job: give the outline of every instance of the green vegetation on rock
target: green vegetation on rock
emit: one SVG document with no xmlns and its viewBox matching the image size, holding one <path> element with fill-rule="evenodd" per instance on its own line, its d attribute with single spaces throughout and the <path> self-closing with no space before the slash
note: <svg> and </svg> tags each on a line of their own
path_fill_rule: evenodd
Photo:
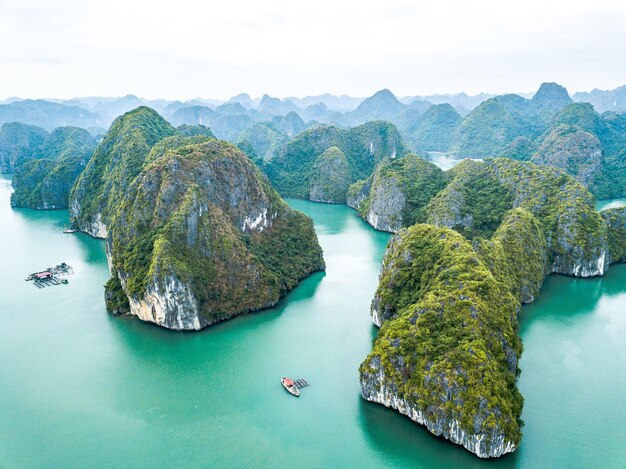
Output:
<svg viewBox="0 0 626 469">
<path fill-rule="evenodd" d="M 611 263 L 616 262 L 626 262 L 626 207 L 619 207 L 621 208 L 616 208 L 604 210 L 600 213 L 607 225 L 610 261 Z"/>
<path fill-rule="evenodd" d="M 208 137 L 215 138 L 215 136 L 209 127 L 201 125 L 191 125 L 183 124 L 176 127 L 176 134 L 189 137 L 198 136 L 204 136 Z"/>
<path fill-rule="evenodd" d="M 551 271 L 578 276 L 602 275 L 608 266 L 606 259 L 606 227 L 594 206 L 594 198 L 585 187 L 563 172 L 556 169 L 502 158 L 481 162 L 465 160 L 451 170 L 452 180 L 448 186 L 431 201 L 427 209 L 429 223 L 456 229 L 471 239 L 478 237 L 487 238 L 499 227 L 507 210 L 519 207 L 525 208 L 538 220 L 548 241 Z"/>
<path fill-rule="evenodd" d="M 372 321 L 381 327 L 370 354 L 360 367 L 362 394 L 365 399 L 391 407 L 424 425 L 433 433 L 445 437 L 482 457 L 497 457 L 516 449 L 521 439 L 521 413 L 523 400 L 515 384 L 521 350 L 517 318 L 521 303 L 535 300 L 546 276 L 552 272 L 584 277 L 604 274 L 610 262 L 626 261 L 626 208 L 595 212 L 595 199 L 585 187 L 561 170 L 505 158 L 482 161 L 465 160 L 448 172 L 445 187 L 429 200 L 424 210 L 429 224 L 417 224 L 399 230 L 389 243 L 384 259 L 378 288 L 372 303 Z M 360 209 L 373 191 L 376 177 L 383 168 L 398 165 L 399 161 L 380 165 L 372 179 L 352 185 L 349 192 L 349 204 L 356 200 Z M 367 218 L 375 227 L 377 221 Z"/>
<path fill-rule="evenodd" d="M 522 347 L 518 334 L 517 313 L 519 304 L 507 286 L 495 278 L 464 237 L 454 231 L 429 225 L 417 224 L 396 234 L 388 246 L 373 307 L 375 323 L 382 325 L 372 351 L 360 368 L 362 391 L 364 398 L 396 408 L 426 426 L 431 432 L 445 437 L 484 457 L 497 456 L 516 448 L 521 438 L 521 415 L 523 399 L 515 384 Z"/>
<path fill-rule="evenodd" d="M 281 132 L 274 123 L 267 122 L 256 123 L 252 128 L 243 131 L 238 137 L 237 146 L 243 151 L 252 159 L 259 159 L 265 162 L 271 161 L 279 147 L 285 144 L 289 141 L 289 137 Z"/>
<path fill-rule="evenodd" d="M 496 176 L 490 171 L 488 166 L 479 161 L 465 160 L 448 172 L 453 179 L 446 187 L 431 200 L 427 208 L 427 222 L 437 226 L 445 226 L 456 230 L 470 239 L 477 237 L 489 238 L 499 226 L 505 213 L 514 205 L 510 191 L 502 185 Z"/>
<path fill-rule="evenodd" d="M 626 196 L 626 114 L 606 113 L 600 116 L 589 103 L 577 103 L 567 107 L 554 117 L 553 124 L 555 128 L 561 125 L 574 126 L 596 137 L 601 143 L 603 158 L 601 173 L 594 178 L 590 188 L 595 195 L 600 198 L 608 198 Z"/>
<path fill-rule="evenodd" d="M 132 181 L 140 172 L 153 145 L 164 138 L 175 134 L 175 129 L 155 111 L 147 107 L 140 107 L 117 118 L 94 153 L 92 158 L 72 189 L 70 196 L 70 218 L 72 225 L 94 236 L 102 237 L 106 235 L 106 226 L 117 209 L 125 201 L 125 194 Z"/>
<path fill-rule="evenodd" d="M 509 143 L 522 133 L 519 123 L 515 119 L 497 99 L 493 98 L 482 103 L 467 116 L 455 132 L 450 148 L 450 152 L 459 158 L 464 157 L 481 158 L 492 157 L 501 153 Z"/>
<path fill-rule="evenodd" d="M 539 137 L 550 126 L 555 115 L 572 103 L 566 89 L 554 83 L 543 83 L 533 98 L 529 100 L 513 94 L 498 96 L 483 102 L 470 113 L 456 130 L 450 150 L 452 154 L 458 157 L 486 158 L 499 156 L 512 151 L 520 143 L 512 144 L 517 137 L 525 137 L 532 141 Z M 519 157 L 515 159 L 529 159 Z"/>
<path fill-rule="evenodd" d="M 441 104 L 431 106 L 420 116 L 414 128 L 410 129 L 403 129 L 408 136 L 408 140 L 417 148 L 432 151 L 446 152 L 450 147 L 454 133 L 461 123 L 462 119 L 459 113 L 449 104 Z"/>
<path fill-rule="evenodd" d="M 30 125 L 15 122 L 3 124 L 0 130 L 0 172 L 11 173 L 18 167 L 26 161 L 33 159 L 41 158 L 41 148 L 45 140 L 48 136 L 48 132 L 42 128 Z"/>
<path fill-rule="evenodd" d="M 261 168 L 283 196 L 308 199 L 310 195 L 310 180 L 314 171 L 313 166 L 316 159 L 329 148 L 335 146 L 345 154 L 350 170 L 352 182 L 369 177 L 378 163 L 384 159 L 403 156 L 405 152 L 400 136 L 395 126 L 387 122 L 375 121 L 354 128 L 344 129 L 328 125 L 319 125 L 306 130 L 290 142 L 280 148 L 269 162 L 260 164 Z"/>
<path fill-rule="evenodd" d="M 394 232 L 402 227 L 425 221 L 425 207 L 433 197 L 445 187 L 446 181 L 444 173 L 435 165 L 415 155 L 406 155 L 404 158 L 382 161 L 372 176 L 367 181 L 359 181 L 351 186 L 348 197 L 348 205 L 357 209 L 360 216 L 365 219 L 377 229 Z"/>
<path fill-rule="evenodd" d="M 37 209 L 58 209 L 67 208 L 70 190 L 76 180 L 87 164 L 96 146 L 96 142 L 89 132 L 83 129 L 72 127 L 58 127 L 45 140 L 39 153 L 40 159 L 31 159 L 18 166 L 13 178 L 14 192 L 11 196 L 11 205 L 17 207 L 25 207 Z"/>
<path fill-rule="evenodd" d="M 345 203 L 348 188 L 352 179 L 348 162 L 344 153 L 338 148 L 334 146 L 328 149 L 315 160 L 313 167 L 313 171 L 310 178 L 310 186 L 309 197 L 311 201 L 330 203 Z"/>
<path fill-rule="evenodd" d="M 537 149 L 535 143 L 528 138 L 523 136 L 515 138 L 512 142 L 508 144 L 499 156 L 501 157 L 524 161 L 530 160 Z"/>
<path fill-rule="evenodd" d="M 531 159 L 533 163 L 552 166 L 562 169 L 584 185 L 593 192 L 597 184 L 601 179 L 603 166 L 602 147 L 600 142 L 596 136 L 577 127 L 562 124 L 555 127 L 546 135 L 538 149 Z"/>
<path fill-rule="evenodd" d="M 536 218 L 524 208 L 515 208 L 506 213 L 499 227 L 490 239 L 477 239 L 473 245 L 478 255 L 494 276 L 498 280 L 506 286 L 523 303 L 534 301 L 548 272 L 549 265 L 548 258 L 548 245 L 542 227 Z"/>
<path fill-rule="evenodd" d="M 129 301 L 130 311 L 143 319 L 173 329 L 197 329 L 244 312 L 272 306 L 300 280 L 312 272 L 324 268 L 321 250 L 310 219 L 286 205 L 251 161 L 232 145 L 212 139 L 203 142 L 170 147 L 179 137 L 170 137 L 157 144 L 151 153 L 164 153 L 151 161 L 134 181 L 111 223 L 108 244 L 112 258 L 113 272 Z M 117 282 L 108 283 L 111 310 L 121 306 Z"/>
</svg>

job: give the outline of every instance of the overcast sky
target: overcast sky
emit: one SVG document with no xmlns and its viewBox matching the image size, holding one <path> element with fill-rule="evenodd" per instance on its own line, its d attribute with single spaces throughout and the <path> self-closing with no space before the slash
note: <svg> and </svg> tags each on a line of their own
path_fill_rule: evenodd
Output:
<svg viewBox="0 0 626 469">
<path fill-rule="evenodd" d="M 133 94 L 149 98 L 226 98 L 243 91 L 257 97 L 265 93 L 281 97 L 330 93 L 366 96 L 384 87 L 401 96 L 465 91 L 469 93 L 532 91 L 543 81 L 557 81 L 572 91 L 613 88 L 626 83 L 626 0 L 553 1 L 549 0 L 500 1 L 414 0 L 321 0 L 302 2 L 295 0 L 147 1 L 125 0 L 0 0 L 0 99 L 10 96 L 41 97 L 107 96 Z"/>
</svg>

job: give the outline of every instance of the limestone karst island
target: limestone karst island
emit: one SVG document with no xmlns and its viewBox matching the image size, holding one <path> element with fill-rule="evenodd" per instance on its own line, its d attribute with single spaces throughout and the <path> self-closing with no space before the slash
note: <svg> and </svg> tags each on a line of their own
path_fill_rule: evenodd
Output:
<svg viewBox="0 0 626 469">
<path fill-rule="evenodd" d="M 143 0 L 43 3 L 25 0 L 18 5 L 0 3 L 0 417 L 0 468 L 236 468 L 603 468 L 626 468 L 626 59 L 626 3 L 611 0 L 582 4 L 552 0 L 502 3 L 491 0 L 443 3 L 326 1 L 308 4 L 238 0 L 225 4 L 157 4 Z"/>
</svg>

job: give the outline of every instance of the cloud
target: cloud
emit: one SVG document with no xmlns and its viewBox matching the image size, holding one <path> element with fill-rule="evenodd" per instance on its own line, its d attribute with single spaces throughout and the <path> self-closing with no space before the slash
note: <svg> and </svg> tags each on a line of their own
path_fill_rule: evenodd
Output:
<svg viewBox="0 0 626 469">
<path fill-rule="evenodd" d="M 211 2 L 184 0 L 166 4 L 146 0 L 64 1 L 24 0 L 10 3 L 0 0 L 0 94 L 34 97 L 69 97 L 79 95 L 121 95 L 132 93 L 150 97 L 183 98 L 198 96 L 225 98 L 246 89 L 257 96 L 266 92 L 278 96 L 315 94 L 325 92 L 366 95 L 386 86 L 401 95 L 408 95 L 465 91 L 529 91 L 545 80 L 557 80 L 572 90 L 614 87 L 625 83 L 626 65 L 622 48 L 626 41 L 626 4 L 617 0 L 573 1 L 527 0 L 523 2 L 441 0 L 437 2 L 319 0 L 314 3 L 282 0 Z"/>
</svg>

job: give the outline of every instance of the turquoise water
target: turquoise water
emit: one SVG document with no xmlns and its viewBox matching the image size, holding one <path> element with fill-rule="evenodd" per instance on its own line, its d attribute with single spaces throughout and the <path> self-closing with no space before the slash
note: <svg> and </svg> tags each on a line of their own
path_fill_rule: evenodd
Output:
<svg viewBox="0 0 626 469">
<path fill-rule="evenodd" d="M 616 208 L 626 206 L 626 198 L 621 198 L 617 199 L 608 199 L 598 200 L 596 203 L 596 210 L 603 210 L 612 208 Z"/>
<path fill-rule="evenodd" d="M 605 278 L 585 281 L 550 277 L 539 301 L 523 310 L 522 327 L 525 348 L 519 385 L 526 398 L 524 440 L 519 450 L 496 461 L 481 461 L 464 450 L 435 437 L 403 416 L 360 399 L 357 368 L 368 352 L 376 332 L 369 319 L 368 311 L 388 235 L 374 231 L 345 206 L 331 206 L 291 200 L 290 204 L 313 217 L 325 255 L 328 271 L 310 276 L 273 309 L 236 318 L 198 333 L 174 333 L 128 317 L 116 318 L 105 313 L 102 287 L 108 276 L 103 242 L 80 234 L 63 234 L 67 211 L 42 212 L 9 208 L 9 181 L 0 180 L 0 467 L 275 467 L 281 465 L 308 467 L 445 467 L 449 468 L 524 467 L 623 467 L 626 460 L 626 408 L 623 398 L 626 381 L 626 265 L 613 267 Z M 27 274 L 64 260 L 76 269 L 68 285 L 39 290 L 23 279 Z M 305 377 L 312 383 L 297 400 L 280 387 L 280 376 Z"/>
</svg>

